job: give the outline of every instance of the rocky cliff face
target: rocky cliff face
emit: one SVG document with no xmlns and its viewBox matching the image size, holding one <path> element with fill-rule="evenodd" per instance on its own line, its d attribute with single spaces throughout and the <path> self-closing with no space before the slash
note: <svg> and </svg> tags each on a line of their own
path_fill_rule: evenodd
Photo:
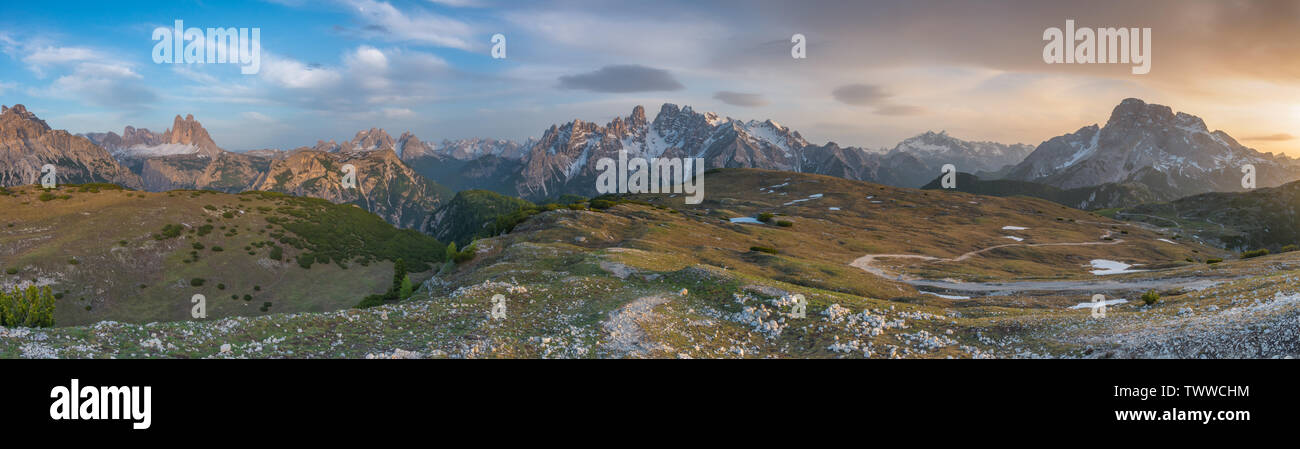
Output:
<svg viewBox="0 0 1300 449">
<path fill-rule="evenodd" d="M 1105 126 L 1091 125 L 1072 133 L 1053 138 L 1041 144 L 1028 157 L 1009 172 L 1007 179 L 1037 182 L 1068 189 L 1112 183 L 1142 183 L 1166 200 L 1210 191 L 1241 191 L 1242 166 L 1249 164 L 1256 166 L 1258 187 L 1275 186 L 1298 178 L 1296 160 L 1262 153 L 1242 145 L 1224 131 L 1210 131 L 1199 117 L 1181 112 L 1175 113 L 1167 106 L 1147 103 L 1130 97 L 1115 107 Z"/>
<path fill-rule="evenodd" d="M 223 151 L 211 157 L 194 154 L 159 156 L 145 158 L 141 164 L 141 174 L 147 191 L 163 191 L 177 189 L 203 189 L 237 193 L 252 188 L 258 179 L 262 177 L 270 164 L 270 159 Z"/>
<path fill-rule="evenodd" d="M 953 164 L 959 171 L 972 173 L 981 172 L 994 172 L 1021 162 L 1034 150 L 1033 146 L 1022 144 L 1007 144 L 983 141 L 968 141 L 952 137 L 943 131 L 936 133 L 931 131 L 904 140 L 891 149 L 890 154 L 907 153 L 936 171 L 945 164 Z"/>
<path fill-rule="evenodd" d="M 195 154 L 208 157 L 215 157 L 225 151 L 218 147 L 206 130 L 192 115 L 187 115 L 183 120 L 178 114 L 174 120 L 172 128 L 163 133 L 167 143 L 173 145 L 188 145 L 197 148 Z"/>
<path fill-rule="evenodd" d="M 823 174 L 900 186 L 918 187 L 939 173 L 940 163 L 959 155 L 969 161 L 986 155 L 980 151 L 1002 150 L 990 164 L 999 166 L 1002 160 L 1019 160 L 1017 150 L 1027 149 L 984 142 L 970 143 L 938 134 L 931 137 L 942 141 L 931 145 L 901 146 L 890 152 L 874 152 L 854 147 L 841 147 L 833 142 L 822 145 L 809 144 L 800 133 L 771 120 L 742 121 L 665 103 L 653 121 L 647 121 L 644 108 L 637 106 L 629 116 L 617 118 L 603 126 L 588 122 L 576 121 L 551 127 L 533 144 L 526 148 L 516 186 L 518 195 L 535 200 L 567 193 L 594 196 L 595 164 L 602 157 L 616 158 L 619 150 L 627 150 L 629 157 L 691 157 L 704 159 L 706 168 L 754 168 Z"/>
<path fill-rule="evenodd" d="M 386 150 L 397 151 L 397 142 L 382 129 L 376 128 L 357 132 L 352 140 L 338 143 L 333 140 L 325 141 L 319 141 L 310 149 L 315 151 L 332 152 L 357 152 Z"/>
<path fill-rule="evenodd" d="M 361 151 L 331 152 L 300 149 L 282 159 L 271 161 L 263 176 L 254 184 L 253 189 L 326 199 L 332 202 L 354 204 L 380 216 L 390 223 L 403 228 L 415 228 L 431 213 L 451 196 L 449 190 L 421 176 L 401 161 L 392 149 Z M 356 189 L 345 189 L 343 185 L 343 166 L 351 163 L 356 169 Z"/>
<path fill-rule="evenodd" d="M 516 188 L 522 197 L 538 199 L 567 193 L 595 196 L 594 181 L 599 173 L 594 167 L 601 157 L 617 158 L 619 151 L 626 150 L 630 158 L 679 157 L 704 158 L 706 168 L 727 167 L 762 168 L 778 170 L 803 171 L 802 149 L 808 144 L 799 134 L 770 120 L 742 122 L 708 112 L 700 113 L 689 107 L 680 108 L 672 104 L 664 104 L 652 122 L 647 121 L 644 108 L 638 105 L 629 116 L 616 118 L 604 126 L 579 120 L 551 127 L 526 151 Z"/>
<path fill-rule="evenodd" d="M 11 108 L 0 105 L 0 186 L 9 186 L 39 183 L 42 165 L 49 164 L 55 165 L 58 183 L 110 182 L 133 188 L 142 188 L 142 183 L 140 178 L 115 161 L 108 152 L 85 137 L 73 135 L 63 130 L 54 130 L 22 105 L 15 105 Z"/>
</svg>

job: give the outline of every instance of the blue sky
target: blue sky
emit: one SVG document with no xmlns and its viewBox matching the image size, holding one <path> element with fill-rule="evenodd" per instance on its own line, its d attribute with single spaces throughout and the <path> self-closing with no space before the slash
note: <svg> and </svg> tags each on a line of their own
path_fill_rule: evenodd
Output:
<svg viewBox="0 0 1300 449">
<path fill-rule="evenodd" d="M 1130 2 L 946 1 L 806 2 L 751 0 L 624 2 L 615 1 L 365 0 L 184 1 L 159 2 L 5 2 L 0 8 L 0 104 L 25 104 L 53 126 L 75 132 L 118 131 L 127 125 L 163 131 L 175 115 L 193 114 L 226 149 L 291 148 L 330 139 L 348 140 L 356 131 L 380 126 L 395 136 L 409 130 L 425 140 L 483 137 L 525 139 L 556 123 L 579 119 L 602 123 L 644 104 L 651 119 L 662 103 L 671 102 L 742 119 L 772 119 L 800 131 L 810 141 L 883 148 L 926 130 L 944 130 L 963 139 L 1034 143 L 1104 120 L 1123 97 L 1137 97 L 1201 116 L 1211 128 L 1223 129 L 1257 149 L 1300 152 L 1291 136 L 1300 117 L 1300 63 L 1296 63 L 1297 7 L 1291 2 Z M 1126 66 L 1087 67 L 1043 64 L 1043 29 L 1062 26 L 1068 17 L 1086 26 L 1152 27 L 1156 43 L 1151 74 L 1133 76 Z M 261 71 L 247 76 L 232 64 L 154 64 L 152 31 L 179 19 L 188 27 L 261 29 Z M 808 36 L 808 59 L 792 60 L 790 38 L 795 32 Z M 499 32 L 507 37 L 507 59 L 491 58 L 491 37 Z"/>
</svg>

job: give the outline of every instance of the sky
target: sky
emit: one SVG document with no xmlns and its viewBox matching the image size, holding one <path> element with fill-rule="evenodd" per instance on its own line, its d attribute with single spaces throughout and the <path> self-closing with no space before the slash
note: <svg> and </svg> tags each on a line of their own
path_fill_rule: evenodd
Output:
<svg viewBox="0 0 1300 449">
<path fill-rule="evenodd" d="M 767 0 L 663 1 L 324 0 L 204 1 L 173 0 L 164 2 L 113 1 L 5 2 L 0 6 L 0 105 L 24 104 L 54 127 L 77 133 L 117 131 L 128 125 L 163 132 L 177 115 L 194 114 L 223 149 L 238 150 L 308 146 L 319 140 L 349 140 L 357 131 L 378 126 L 396 137 L 407 130 L 427 141 L 480 137 L 522 140 L 540 135 L 547 127 L 576 119 L 605 123 L 644 104 L 651 119 L 665 102 L 740 119 L 771 119 L 799 131 L 809 142 L 884 149 L 923 131 L 943 131 L 962 139 L 1034 144 L 1106 120 L 1122 98 L 1135 97 L 1195 115 L 1257 150 L 1300 155 L 1300 2 L 1209 0 L 1051 2 L 1047 1 L 771 1 Z M 1047 64 L 1043 58 L 1045 29 L 1063 27 L 1072 19 L 1078 28 L 1150 27 L 1150 73 L 1133 75 L 1130 64 Z M 256 73 L 243 74 L 238 63 L 155 64 L 155 28 L 171 28 L 178 19 L 187 27 L 259 29 L 260 66 Z M 791 58 L 794 34 L 805 36 L 806 59 Z M 494 35 L 505 37 L 505 58 L 493 58 Z"/>
</svg>

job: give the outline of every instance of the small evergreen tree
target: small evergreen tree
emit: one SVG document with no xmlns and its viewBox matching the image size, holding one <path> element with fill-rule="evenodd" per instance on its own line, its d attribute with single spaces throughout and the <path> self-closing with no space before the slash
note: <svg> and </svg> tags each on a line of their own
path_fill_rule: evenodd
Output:
<svg viewBox="0 0 1300 449">
<path fill-rule="evenodd" d="M 26 290 L 21 290 L 17 288 L 8 293 L 0 292 L 0 326 L 15 327 L 19 326 L 32 327 L 51 327 L 54 323 L 55 298 L 50 287 L 39 288 L 35 286 L 29 286 Z"/>
<path fill-rule="evenodd" d="M 390 293 L 399 293 L 401 289 L 403 281 L 407 276 L 407 270 L 406 265 L 403 259 L 400 258 L 396 260 L 394 267 L 394 272 L 392 285 L 390 288 Z"/>
<path fill-rule="evenodd" d="M 414 288 L 413 284 L 410 279 L 409 276 L 405 276 L 402 281 L 400 285 L 399 292 L 399 300 L 404 300 L 410 297 L 413 293 Z"/>
</svg>

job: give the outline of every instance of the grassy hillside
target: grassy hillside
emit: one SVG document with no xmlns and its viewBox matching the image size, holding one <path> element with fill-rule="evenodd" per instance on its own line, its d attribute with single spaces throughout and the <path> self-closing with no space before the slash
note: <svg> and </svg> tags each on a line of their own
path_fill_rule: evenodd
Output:
<svg viewBox="0 0 1300 449">
<path fill-rule="evenodd" d="M 1032 182 L 999 179 L 991 180 L 983 180 L 976 176 L 965 173 L 958 173 L 955 190 L 973 194 L 993 196 L 1025 196 L 1043 199 L 1077 209 L 1090 210 L 1131 206 L 1160 200 L 1167 197 L 1140 183 L 1109 183 L 1097 186 L 1068 189 L 1062 189 L 1049 185 Z M 928 190 L 941 190 L 941 176 L 921 188 Z"/>
<path fill-rule="evenodd" d="M 141 192 L 105 185 L 64 185 L 48 192 L 33 186 L 10 188 L 0 203 L 0 288 L 31 285 L 51 286 L 57 295 L 56 325 L 84 324 L 104 320 L 140 322 L 190 319 L 191 297 L 196 293 L 206 296 L 208 319 L 237 315 L 334 310 L 352 306 L 365 295 L 384 291 L 391 281 L 393 260 L 404 258 L 413 271 L 424 271 L 441 262 L 445 248 L 433 238 L 408 230 L 400 230 L 354 206 L 264 192 L 248 192 L 236 195 L 204 191 Z"/>
<path fill-rule="evenodd" d="M 985 197 L 955 192 L 914 190 L 797 173 L 735 169 L 708 172 L 704 204 L 688 205 L 672 194 L 605 197 L 532 215 L 507 234 L 479 240 L 473 258 L 442 270 L 409 300 L 361 310 L 230 318 L 213 323 L 173 322 L 150 326 L 111 324 L 53 329 L 40 335 L 0 331 L 0 357 L 574 357 L 876 357 L 1001 357 L 1143 355 L 1153 347 L 1191 357 L 1205 349 L 1183 333 L 1207 323 L 1216 309 L 1234 312 L 1269 302 L 1254 291 L 1270 295 L 1300 284 L 1300 254 L 1276 255 L 1207 266 L 1199 258 L 1223 255 L 1214 249 L 1038 199 Z M 1067 308 L 1089 298 L 1082 294 L 1043 295 L 997 294 L 971 299 L 953 299 L 923 294 L 904 281 L 876 275 L 851 264 L 865 255 L 923 255 L 941 260 L 884 259 L 881 266 L 910 276 L 995 281 L 1034 279 L 1103 280 L 1087 272 L 1090 258 L 1104 258 L 1142 265 L 1148 272 L 1124 275 L 1125 279 L 1206 276 L 1218 281 L 1200 291 L 1162 291 L 1160 301 L 1148 307 L 1135 301 L 1111 307 L 1112 321 L 1091 320 L 1088 311 Z M 506 298 L 506 318 L 491 318 L 493 296 Z M 791 297 L 797 293 L 807 299 L 806 317 L 795 316 Z M 1161 333 L 1142 333 L 1143 321 L 1160 326 Z M 1227 323 L 1226 337 L 1235 330 L 1253 322 Z M 1111 332 L 1126 332 L 1125 340 L 1104 339 Z M 1056 243 L 1090 244 L 1086 246 L 1030 246 Z M 1270 352 L 1292 348 L 1270 344 Z"/>
<path fill-rule="evenodd" d="M 1248 192 L 1200 194 L 1165 203 L 1145 204 L 1116 212 L 1117 218 L 1142 222 L 1169 229 L 1237 251 L 1245 251 L 1263 248 L 1276 252 L 1289 245 L 1300 245 L 1300 185 L 1299 181 L 1277 187 L 1256 189 Z"/>
<path fill-rule="evenodd" d="M 454 242 L 462 248 L 476 238 L 492 236 L 499 232 L 497 220 L 525 210 L 537 208 L 534 204 L 528 201 L 484 190 L 465 190 L 457 193 L 452 200 L 441 206 L 434 212 L 432 221 L 425 230 L 445 242 Z"/>
</svg>

